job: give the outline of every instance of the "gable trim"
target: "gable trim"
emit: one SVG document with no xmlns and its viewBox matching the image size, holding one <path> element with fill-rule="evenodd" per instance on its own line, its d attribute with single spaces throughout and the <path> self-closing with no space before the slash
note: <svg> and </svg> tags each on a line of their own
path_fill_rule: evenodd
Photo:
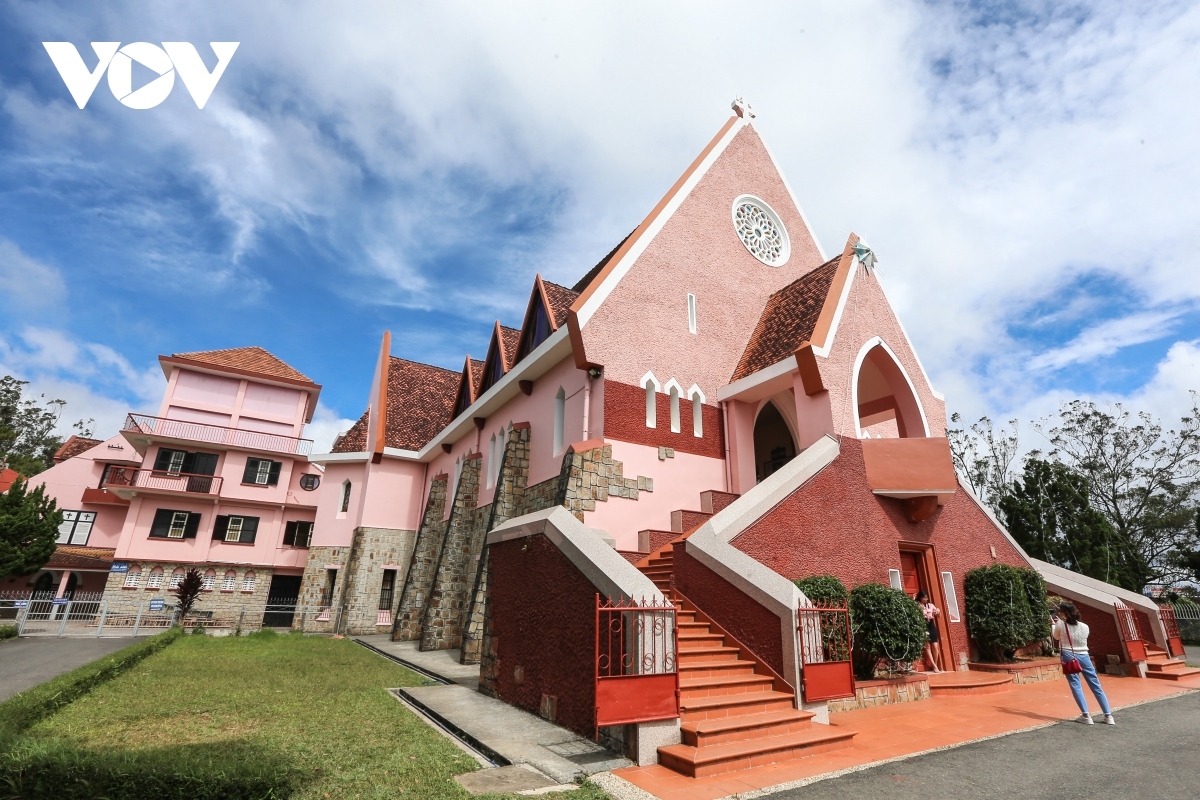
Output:
<svg viewBox="0 0 1200 800">
<path fill-rule="evenodd" d="M 862 346 L 855 360 L 851 375 L 851 400 L 857 438 L 863 438 L 863 431 L 859 414 L 858 391 L 858 383 L 857 379 L 862 364 L 868 352 L 876 346 L 881 346 L 893 361 L 902 374 L 917 405 L 925 437 L 930 437 L 927 416 L 920 398 L 911 379 L 902 363 L 890 346 L 880 336 L 874 336 Z"/>
<path fill-rule="evenodd" d="M 837 270 L 815 326 L 811 340 L 814 354 L 824 358 L 828 357 L 856 275 L 853 246 L 859 239 L 858 235 L 851 233 L 839 262 Z M 836 299 L 831 305 L 831 297 Z"/>
<path fill-rule="evenodd" d="M 931 383 L 929 376 L 911 339 L 900 317 L 887 295 L 880 273 L 876 270 L 874 275 L 881 292 L 886 299 L 903 337 L 911 353 L 912 353 L 923 378 L 932 395 L 939 400 L 945 401 L 944 394 L 936 390 Z"/>
<path fill-rule="evenodd" d="M 759 129 L 751 122 L 750 124 L 755 130 L 775 170 L 781 179 L 792 202 L 806 228 L 810 238 L 815 245 L 821 258 L 821 263 L 825 263 L 828 258 L 816 235 L 785 174 L 775 157 L 765 137 Z"/>
</svg>

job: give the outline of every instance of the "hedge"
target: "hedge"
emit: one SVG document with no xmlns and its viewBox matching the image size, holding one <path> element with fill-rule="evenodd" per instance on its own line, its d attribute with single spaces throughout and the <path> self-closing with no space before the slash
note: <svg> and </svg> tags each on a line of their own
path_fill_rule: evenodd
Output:
<svg viewBox="0 0 1200 800">
<path fill-rule="evenodd" d="M 902 591 L 881 584 L 873 583 L 859 586 L 850 592 L 849 601 L 852 628 L 854 636 L 854 651 L 853 655 L 855 674 L 859 679 L 868 680 L 874 677 L 874 672 L 880 661 L 886 660 L 896 664 L 905 664 L 921 657 L 927 637 L 927 629 L 924 617 L 918 604 Z"/>
<path fill-rule="evenodd" d="M 37 686 L 25 692 L 19 693 L 0 704 L 0 732 L 11 734 L 20 733 L 102 684 L 121 674 L 149 656 L 168 646 L 182 634 L 181 628 L 172 628 Z"/>
<path fill-rule="evenodd" d="M 14 625 L 0 625 L 0 641 L 1 641 L 17 637 L 19 630 L 18 626 Z"/>
<path fill-rule="evenodd" d="M 845 586 L 837 577 L 830 575 L 816 575 L 805 578 L 792 581 L 812 603 L 838 603 L 845 602 L 848 597 L 848 592 Z"/>
<path fill-rule="evenodd" d="M 976 641 L 985 660 L 1003 662 L 1011 659 L 1014 651 L 1050 636 L 1049 621 L 1045 603 L 1046 591 L 1044 582 L 1034 570 L 998 564 L 971 570 L 965 578 L 967 622 L 970 634 Z"/>
</svg>

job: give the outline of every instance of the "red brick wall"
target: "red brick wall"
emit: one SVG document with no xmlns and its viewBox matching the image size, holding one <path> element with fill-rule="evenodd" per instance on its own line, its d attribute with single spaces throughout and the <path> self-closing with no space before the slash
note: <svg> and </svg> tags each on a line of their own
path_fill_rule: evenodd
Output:
<svg viewBox="0 0 1200 800">
<path fill-rule="evenodd" d="M 681 452 L 717 458 L 724 458 L 724 436 L 721 412 L 717 406 L 702 405 L 703 437 L 695 437 L 693 431 L 693 403 L 685 397 L 680 397 L 680 433 L 673 433 L 670 428 L 670 399 L 668 394 L 658 393 L 656 401 L 656 428 L 646 428 L 646 389 L 608 380 L 604 381 L 604 438 L 652 446 L 667 446 Z"/>
<path fill-rule="evenodd" d="M 968 570 L 996 562 L 1028 567 L 1022 556 L 961 489 L 929 518 L 913 525 L 904 518 L 901 500 L 874 496 L 867 485 L 861 445 L 857 439 L 842 438 L 840 457 L 733 540 L 731 544 L 789 579 L 826 573 L 838 576 L 849 589 L 867 582 L 888 583 L 888 569 L 900 569 L 899 545 L 901 541 L 933 545 L 938 571 L 952 571 L 963 622 L 948 624 L 954 656 L 951 662 L 957 667 L 957 653 L 967 652 L 965 575 Z M 989 549 L 995 546 L 995 560 Z"/>
<path fill-rule="evenodd" d="M 496 686 L 499 699 L 538 714 L 543 693 L 557 698 L 557 723 L 589 738 L 595 734 L 594 652 L 595 648 L 595 588 L 544 535 L 536 535 L 489 546 L 490 627 L 497 655 Z M 524 678 L 517 682 L 516 668 L 520 667 Z"/>
<path fill-rule="evenodd" d="M 1110 654 L 1119 656 L 1120 661 L 1125 662 L 1124 648 L 1117 629 L 1114 614 L 1109 611 L 1098 609 L 1076 602 L 1075 604 L 1080 614 L 1081 620 L 1089 626 L 1088 647 L 1089 653 L 1098 671 L 1103 672 L 1105 666 L 1108 662 L 1107 656 Z"/>
<path fill-rule="evenodd" d="M 673 546 L 674 583 L 676 587 L 706 615 L 775 670 L 780 676 L 785 677 L 780 618 L 686 552 L 685 541 Z"/>
</svg>

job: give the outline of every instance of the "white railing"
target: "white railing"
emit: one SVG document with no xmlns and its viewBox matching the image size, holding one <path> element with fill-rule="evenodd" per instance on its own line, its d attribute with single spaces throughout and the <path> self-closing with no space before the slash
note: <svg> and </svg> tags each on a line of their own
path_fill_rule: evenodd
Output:
<svg viewBox="0 0 1200 800">
<path fill-rule="evenodd" d="M 193 422 L 129 413 L 122 432 L 190 442 L 196 442 L 295 455 L 308 455 L 312 448 L 312 440 L 288 436 Z"/>
</svg>

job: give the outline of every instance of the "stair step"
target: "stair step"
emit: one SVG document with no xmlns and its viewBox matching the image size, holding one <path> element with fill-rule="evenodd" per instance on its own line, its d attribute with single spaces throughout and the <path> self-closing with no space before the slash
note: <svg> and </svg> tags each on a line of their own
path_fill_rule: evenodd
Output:
<svg viewBox="0 0 1200 800">
<path fill-rule="evenodd" d="M 697 698 L 681 698 L 680 703 L 681 721 L 687 721 L 722 718 L 767 712 L 794 709 L 794 696 L 783 692 L 765 691 Z"/>
<path fill-rule="evenodd" d="M 724 641 L 724 637 L 720 634 L 685 632 L 681 631 L 677 636 L 678 648 L 681 651 L 698 648 L 718 646 L 722 645 Z"/>
<path fill-rule="evenodd" d="M 684 510 L 671 511 L 671 524 L 672 530 L 678 535 L 689 531 L 701 525 L 710 518 L 713 514 L 700 511 Z"/>
<path fill-rule="evenodd" d="M 705 777 L 770 764 L 784 762 L 848 746 L 856 732 L 822 726 L 789 734 L 699 748 L 681 744 L 665 746 L 658 749 L 660 764 L 692 777 Z"/>
<path fill-rule="evenodd" d="M 724 660 L 697 660 L 679 664 L 678 669 L 681 680 L 685 678 L 712 677 L 726 675 L 739 675 L 754 674 L 756 664 L 752 661 L 737 659 L 726 659 Z"/>
<path fill-rule="evenodd" d="M 772 677 L 753 673 L 745 675 L 700 676 L 684 678 L 680 675 L 679 686 L 681 700 L 686 699 L 735 695 L 749 693 L 759 693 L 772 690 L 774 682 Z"/>
<path fill-rule="evenodd" d="M 717 719 L 693 721 L 681 725 L 682 742 L 695 747 L 702 747 L 788 734 L 810 729 L 813 713 L 795 709 Z"/>
<path fill-rule="evenodd" d="M 735 501 L 740 495 L 727 492 L 714 490 L 709 490 L 701 493 L 701 510 L 706 513 L 715 514 L 723 510 Z"/>
<path fill-rule="evenodd" d="M 680 648 L 678 652 L 678 659 L 681 669 L 697 661 L 732 660 L 737 660 L 740 655 L 740 649 L 736 647 L 716 646 L 705 646 L 685 649 Z"/>
<path fill-rule="evenodd" d="M 1200 675 L 1200 668 L 1186 667 L 1182 670 L 1162 671 L 1156 671 L 1152 670 L 1147 672 L 1147 677 L 1150 678 L 1175 681 Z"/>
<path fill-rule="evenodd" d="M 1189 669 L 1185 661 L 1171 660 L 1165 660 L 1163 661 L 1149 661 L 1147 664 L 1149 670 L 1153 672 L 1159 671 L 1164 672 L 1176 672 Z"/>
</svg>

